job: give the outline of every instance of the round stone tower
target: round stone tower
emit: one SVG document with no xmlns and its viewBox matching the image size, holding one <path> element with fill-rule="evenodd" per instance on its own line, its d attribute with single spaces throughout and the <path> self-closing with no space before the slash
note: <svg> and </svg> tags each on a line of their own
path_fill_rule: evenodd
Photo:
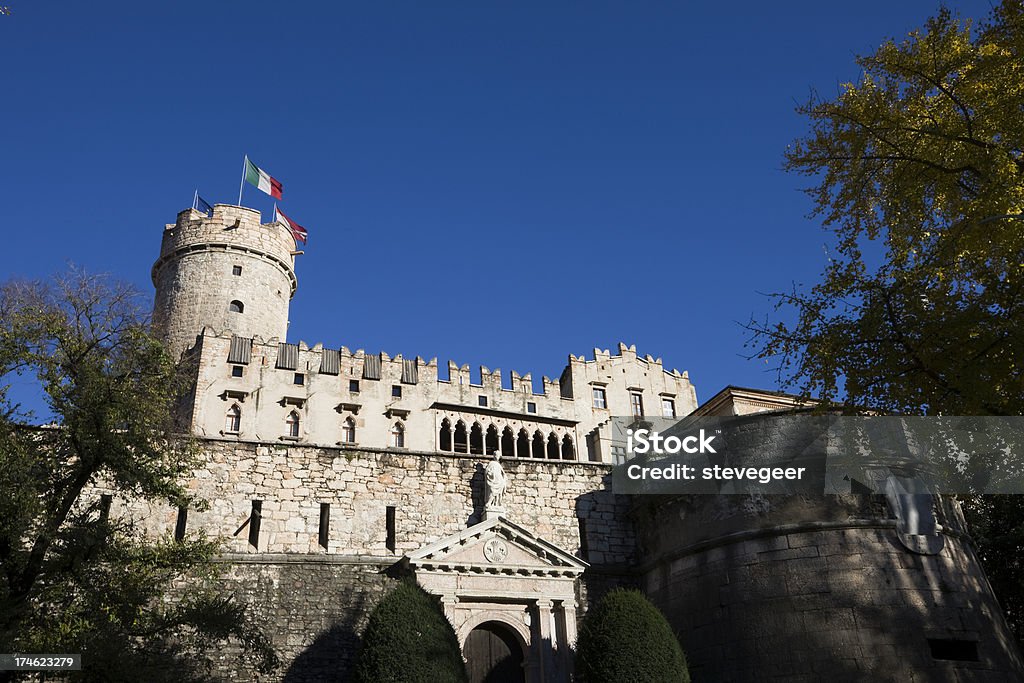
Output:
<svg viewBox="0 0 1024 683">
<path fill-rule="evenodd" d="M 162 335 L 175 359 L 194 345 L 203 328 L 208 326 L 219 333 L 229 331 L 239 336 L 286 340 L 289 303 L 297 288 L 294 266 L 295 243 L 289 231 L 279 224 L 260 224 L 260 211 L 244 207 L 216 204 L 211 217 L 190 208 L 178 214 L 176 223 L 167 225 L 163 234 L 160 256 L 152 268 L 152 279 L 156 289 L 153 317 L 155 329 Z"/>
</svg>

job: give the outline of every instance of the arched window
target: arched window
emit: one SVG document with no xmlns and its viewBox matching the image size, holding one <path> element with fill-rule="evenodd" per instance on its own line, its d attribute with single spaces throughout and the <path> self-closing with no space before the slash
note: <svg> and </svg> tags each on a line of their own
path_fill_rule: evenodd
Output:
<svg viewBox="0 0 1024 683">
<path fill-rule="evenodd" d="M 547 454 L 549 459 L 559 459 L 559 444 L 557 436 L 553 432 L 549 434 L 547 449 Z"/>
<path fill-rule="evenodd" d="M 300 434 L 300 419 L 298 413 L 294 411 L 291 411 L 286 420 L 286 435 L 291 437 L 298 438 Z"/>
<path fill-rule="evenodd" d="M 238 433 L 240 429 L 241 410 L 237 404 L 233 404 L 228 410 L 226 414 L 225 427 L 225 432 L 230 433 Z"/>
<path fill-rule="evenodd" d="M 244 313 L 244 304 L 240 301 L 234 300 L 229 303 L 229 311 L 233 313 Z"/>
<path fill-rule="evenodd" d="M 561 451 L 562 460 L 575 460 L 575 455 L 572 438 L 567 434 L 562 438 Z"/>
<path fill-rule="evenodd" d="M 530 440 L 529 435 L 525 428 L 522 428 L 519 433 L 516 445 L 516 456 L 522 458 L 530 458 Z"/>
<path fill-rule="evenodd" d="M 452 451 L 452 435 L 450 421 L 446 418 L 442 420 L 439 432 L 439 449 L 442 451 Z"/>
<path fill-rule="evenodd" d="M 470 433 L 470 453 L 482 455 L 483 453 L 483 431 L 481 425 L 478 423 L 474 423 Z"/>
<path fill-rule="evenodd" d="M 501 440 L 501 447 L 500 449 L 503 457 L 516 457 L 514 438 L 512 429 L 507 426 L 503 430 Z"/>
<path fill-rule="evenodd" d="M 468 453 L 468 442 L 466 426 L 462 420 L 459 420 L 456 425 L 454 436 L 454 448 L 455 452 L 464 453 Z"/>
<path fill-rule="evenodd" d="M 493 455 L 498 449 L 499 445 L 498 432 L 494 425 L 490 425 L 487 430 L 485 439 L 486 455 Z"/>
<path fill-rule="evenodd" d="M 393 427 L 391 432 L 392 442 L 392 446 L 398 448 L 405 448 L 405 443 L 404 435 L 405 431 L 404 427 L 400 422 L 396 422 Z"/>
<path fill-rule="evenodd" d="M 342 441 L 346 443 L 356 443 L 356 428 L 354 420 L 350 417 L 345 420 L 342 427 Z"/>
<path fill-rule="evenodd" d="M 534 458 L 543 459 L 545 456 L 544 437 L 539 430 L 534 433 L 532 448 L 532 455 Z"/>
</svg>

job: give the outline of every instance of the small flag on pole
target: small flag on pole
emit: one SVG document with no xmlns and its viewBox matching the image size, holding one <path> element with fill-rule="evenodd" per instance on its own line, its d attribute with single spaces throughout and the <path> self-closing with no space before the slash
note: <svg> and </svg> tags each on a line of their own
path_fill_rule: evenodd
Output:
<svg viewBox="0 0 1024 683">
<path fill-rule="evenodd" d="M 246 155 L 245 160 L 245 173 L 244 177 L 245 181 L 255 186 L 260 190 L 269 195 L 277 199 L 282 199 L 282 184 L 277 180 L 251 162 Z"/>
<path fill-rule="evenodd" d="M 194 208 L 206 214 L 211 217 L 213 212 L 213 207 L 200 196 L 196 192 L 195 200 L 195 204 Z"/>
<path fill-rule="evenodd" d="M 292 234 L 294 239 L 305 244 L 307 241 L 308 233 L 306 229 L 288 218 L 275 206 L 275 220 L 283 224 L 289 229 Z"/>
</svg>

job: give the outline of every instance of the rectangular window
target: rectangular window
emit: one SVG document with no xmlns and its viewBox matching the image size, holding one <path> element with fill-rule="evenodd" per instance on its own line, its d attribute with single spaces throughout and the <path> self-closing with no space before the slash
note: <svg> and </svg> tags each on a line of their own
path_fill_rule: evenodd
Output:
<svg viewBox="0 0 1024 683">
<path fill-rule="evenodd" d="M 488 397 L 482 395 L 478 397 L 478 405 L 482 407 L 486 407 L 488 404 Z"/>
<path fill-rule="evenodd" d="M 186 506 L 179 506 L 178 508 L 174 536 L 175 540 L 180 542 L 185 538 L 188 510 Z"/>
<path fill-rule="evenodd" d="M 640 393 L 630 392 L 630 398 L 633 417 L 644 417 L 642 396 Z"/>
<path fill-rule="evenodd" d="M 242 272 L 242 267 L 239 265 L 234 265 L 232 268 L 232 274 L 235 276 L 240 276 Z"/>
<path fill-rule="evenodd" d="M 320 503 L 319 529 L 318 538 L 319 545 L 325 549 L 328 549 L 329 535 L 330 507 L 330 503 Z"/>
<path fill-rule="evenodd" d="M 593 407 L 597 409 L 603 409 L 607 408 L 605 388 L 595 387 L 592 389 L 593 399 Z"/>
<path fill-rule="evenodd" d="M 359 393 L 360 389 L 360 385 L 359 380 L 349 380 L 349 393 Z"/>
<path fill-rule="evenodd" d="M 662 407 L 663 417 L 670 418 L 675 418 L 676 416 L 674 400 L 670 398 L 662 398 Z"/>
<path fill-rule="evenodd" d="M 527 405 L 527 412 L 535 414 L 537 411 L 536 403 L 532 402 L 528 402 Z"/>
<path fill-rule="evenodd" d="M 303 373 L 295 373 L 293 383 L 296 385 L 304 385 L 305 378 Z"/>
<path fill-rule="evenodd" d="M 579 557 L 585 561 L 587 561 L 589 552 L 589 547 L 587 535 L 587 526 L 586 519 L 582 517 L 578 517 L 578 527 L 580 540 L 579 545 Z"/>
<path fill-rule="evenodd" d="M 262 500 L 252 500 L 251 505 L 251 511 L 249 521 L 248 543 L 254 548 L 258 549 L 262 512 Z"/>
<path fill-rule="evenodd" d="M 396 506 L 386 506 L 386 546 L 389 551 L 395 552 L 396 548 Z"/>
<path fill-rule="evenodd" d="M 398 398 L 402 398 L 402 387 L 399 385 L 392 385 L 392 397 Z"/>
<path fill-rule="evenodd" d="M 244 371 L 244 366 L 240 365 L 232 365 L 231 372 L 232 377 L 238 378 L 243 377 Z"/>
</svg>

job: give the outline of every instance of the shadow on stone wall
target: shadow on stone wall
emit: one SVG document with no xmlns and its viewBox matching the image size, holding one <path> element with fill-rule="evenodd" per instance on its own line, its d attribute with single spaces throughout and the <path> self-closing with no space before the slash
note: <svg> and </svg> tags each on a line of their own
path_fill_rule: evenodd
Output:
<svg viewBox="0 0 1024 683">
<path fill-rule="evenodd" d="M 358 623 L 369 611 L 365 594 L 360 593 L 348 608 L 346 617 L 338 621 L 318 635 L 310 645 L 295 658 L 282 679 L 283 683 L 342 682 L 350 679 L 360 645 L 360 638 L 357 632 Z"/>
</svg>

